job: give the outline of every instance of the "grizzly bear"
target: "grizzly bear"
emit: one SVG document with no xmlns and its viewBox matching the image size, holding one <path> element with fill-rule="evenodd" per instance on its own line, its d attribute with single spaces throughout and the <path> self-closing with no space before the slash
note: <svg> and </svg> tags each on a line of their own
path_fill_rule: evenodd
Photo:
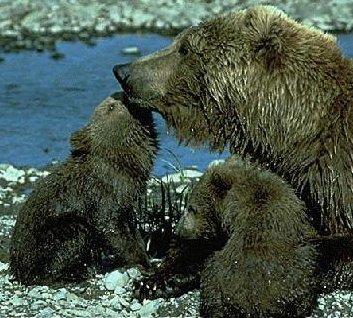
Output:
<svg viewBox="0 0 353 318">
<path fill-rule="evenodd" d="M 305 205 L 297 197 L 293 189 L 274 174 L 246 162 L 232 158 L 226 164 L 209 169 L 193 190 L 190 197 L 187 211 L 178 224 L 178 232 L 182 239 L 216 239 L 222 234 L 228 237 L 223 247 L 208 258 L 201 273 L 201 316 L 209 317 L 304 317 L 310 314 L 315 298 L 316 250 L 313 241 L 316 234 L 305 213 Z"/>
<path fill-rule="evenodd" d="M 309 219 L 320 235 L 328 240 L 321 249 L 321 270 L 322 287 L 327 289 L 353 289 L 353 106 L 353 65 L 349 59 L 344 57 L 333 36 L 297 23 L 273 7 L 256 6 L 235 13 L 231 13 L 205 21 L 197 26 L 188 28 L 178 36 L 170 47 L 129 64 L 115 66 L 113 70 L 129 99 L 138 103 L 141 108 L 148 108 L 160 113 L 174 130 L 180 140 L 193 145 L 208 144 L 211 149 L 220 151 L 229 146 L 232 153 L 251 158 L 288 182 L 307 206 Z"/>
<path fill-rule="evenodd" d="M 103 265 L 110 262 L 111 267 L 138 264 L 148 267 L 148 259 L 141 236 L 137 229 L 134 213 L 134 207 L 138 197 L 145 188 L 157 149 L 156 134 L 151 111 L 138 109 L 132 104 L 124 104 L 120 95 L 116 94 L 108 98 L 98 105 L 88 125 L 74 133 L 71 137 L 72 150 L 70 157 L 56 168 L 53 172 L 38 183 L 20 211 L 13 232 L 10 248 L 10 269 L 16 279 L 25 284 L 38 284 L 85 279 L 94 270 L 104 270 Z"/>
</svg>

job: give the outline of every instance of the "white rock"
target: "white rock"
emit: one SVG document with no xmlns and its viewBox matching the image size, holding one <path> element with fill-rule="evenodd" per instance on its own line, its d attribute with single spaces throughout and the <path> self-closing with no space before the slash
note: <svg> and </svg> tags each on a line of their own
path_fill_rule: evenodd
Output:
<svg viewBox="0 0 353 318">
<path fill-rule="evenodd" d="M 121 297 L 120 296 L 116 296 L 110 300 L 110 304 L 112 308 L 116 310 L 120 310 L 122 309 L 122 305 L 120 301 Z"/>
<path fill-rule="evenodd" d="M 45 301 L 41 300 L 38 300 L 34 302 L 31 305 L 31 309 L 33 310 L 37 310 L 46 306 L 47 306 L 47 303 Z"/>
<path fill-rule="evenodd" d="M 62 289 L 57 290 L 57 293 L 53 295 L 53 299 L 56 300 L 61 300 L 66 299 L 68 295 L 70 292 L 64 288 L 60 288 Z"/>
<path fill-rule="evenodd" d="M 10 182 L 18 182 L 23 183 L 24 181 L 25 171 L 23 170 L 19 170 L 10 165 L 4 170 L 0 170 L 0 178 L 2 178 Z"/>
<path fill-rule="evenodd" d="M 151 317 L 153 313 L 156 313 L 162 302 L 162 299 L 157 299 L 152 301 L 150 300 L 144 300 L 143 304 L 139 311 L 138 312 L 141 318 L 146 317 Z"/>
<path fill-rule="evenodd" d="M 40 311 L 35 317 L 38 318 L 46 318 L 54 316 L 55 312 L 55 310 L 50 307 L 47 307 L 41 310 Z"/>
<path fill-rule="evenodd" d="M 141 277 L 141 272 L 136 268 L 131 268 L 126 271 L 126 272 L 132 280 L 133 279 L 137 279 Z"/>
<path fill-rule="evenodd" d="M 210 168 L 216 166 L 217 166 L 224 163 L 226 161 L 223 159 L 218 159 L 211 161 L 208 166 L 208 168 Z"/>
<path fill-rule="evenodd" d="M 19 297 L 18 295 L 14 295 L 9 299 L 9 303 L 13 305 L 14 306 L 26 306 L 28 305 L 28 301 Z"/>
<path fill-rule="evenodd" d="M 0 262 L 0 272 L 3 271 L 7 270 L 9 268 L 9 264 L 8 263 L 4 263 Z"/>
<path fill-rule="evenodd" d="M 22 195 L 18 197 L 12 197 L 12 204 L 15 204 L 24 202 L 26 200 L 26 196 L 24 195 Z"/>
<path fill-rule="evenodd" d="M 130 308 L 132 311 L 136 311 L 141 309 L 142 305 L 140 303 L 136 302 L 134 304 L 133 302 L 130 306 Z"/>
<path fill-rule="evenodd" d="M 34 182 L 40 178 L 37 176 L 31 176 L 28 178 L 30 182 Z"/>
<path fill-rule="evenodd" d="M 121 53 L 125 55 L 139 55 L 141 54 L 141 50 L 136 46 L 128 46 L 130 47 L 126 47 L 121 50 Z"/>
<path fill-rule="evenodd" d="M 129 281 L 129 277 L 126 273 L 122 273 L 117 270 L 114 271 L 106 275 L 103 280 L 104 280 L 104 285 L 107 290 L 115 290 L 118 286 L 123 287 L 125 287 Z"/>
<path fill-rule="evenodd" d="M 126 289 L 124 287 L 118 286 L 114 289 L 114 294 L 118 295 L 122 295 L 126 293 Z"/>
<path fill-rule="evenodd" d="M 130 305 L 129 300 L 128 302 L 125 298 L 121 297 L 120 300 L 121 305 L 125 307 L 128 307 Z"/>
<path fill-rule="evenodd" d="M 189 169 L 185 169 L 180 172 L 163 176 L 161 180 L 166 183 L 169 182 L 179 183 L 182 182 L 186 181 L 186 179 L 200 178 L 203 174 L 203 173 L 197 170 Z"/>
</svg>

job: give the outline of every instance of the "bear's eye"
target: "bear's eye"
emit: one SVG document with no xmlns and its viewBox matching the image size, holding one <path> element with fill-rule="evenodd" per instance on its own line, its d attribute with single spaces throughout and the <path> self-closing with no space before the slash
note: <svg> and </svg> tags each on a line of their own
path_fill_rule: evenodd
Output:
<svg viewBox="0 0 353 318">
<path fill-rule="evenodd" d="M 188 46 L 184 43 L 185 44 L 181 44 L 178 50 L 178 53 L 182 56 L 187 56 L 189 54 L 190 50 Z"/>
<path fill-rule="evenodd" d="M 109 105 L 108 107 L 108 111 L 113 111 L 115 107 L 113 106 L 115 105 Z"/>
</svg>

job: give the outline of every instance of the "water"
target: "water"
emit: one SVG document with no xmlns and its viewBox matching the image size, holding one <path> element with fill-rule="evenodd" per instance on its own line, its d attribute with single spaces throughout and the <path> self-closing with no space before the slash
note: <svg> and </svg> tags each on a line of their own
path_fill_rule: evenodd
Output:
<svg viewBox="0 0 353 318">
<path fill-rule="evenodd" d="M 49 53 L 24 52 L 2 54 L 6 61 L 0 65 L 0 117 L 0 163 L 8 163 L 18 166 L 25 166 L 42 167 L 54 160 L 63 160 L 69 155 L 69 137 L 71 133 L 86 124 L 95 106 L 107 96 L 120 88 L 112 73 L 112 67 L 117 64 L 130 62 L 137 57 L 121 55 L 121 49 L 130 46 L 139 46 L 142 55 L 150 53 L 171 43 L 172 38 L 155 35 L 120 35 L 112 38 L 98 39 L 95 47 L 89 47 L 82 43 L 63 42 L 58 45 L 59 52 L 65 55 L 64 59 L 57 61 L 51 59 Z M 196 150 L 179 145 L 173 136 L 168 133 L 162 118 L 156 115 L 157 128 L 160 134 L 161 149 L 155 165 L 154 174 L 161 175 L 173 171 L 171 165 L 188 167 L 195 165 L 201 170 L 205 169 L 211 160 L 228 157 L 228 152 L 221 154 L 210 154 L 208 149 L 200 149 Z M 353 34 L 339 35 L 339 44 L 348 56 L 353 56 Z"/>
</svg>

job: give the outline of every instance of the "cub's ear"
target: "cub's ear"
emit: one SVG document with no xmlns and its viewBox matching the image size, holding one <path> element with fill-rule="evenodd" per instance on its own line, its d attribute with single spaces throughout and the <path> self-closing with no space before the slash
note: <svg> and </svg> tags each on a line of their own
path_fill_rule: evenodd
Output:
<svg viewBox="0 0 353 318">
<path fill-rule="evenodd" d="M 286 17 L 284 13 L 272 7 L 260 6 L 248 9 L 245 17 L 246 35 L 249 39 L 255 59 L 256 59 L 263 63 L 270 72 L 284 64 L 284 53 L 286 33 L 286 27 L 285 23 Z"/>
<path fill-rule="evenodd" d="M 210 179 L 213 192 L 215 193 L 217 197 L 222 198 L 226 195 L 231 188 L 233 183 L 229 174 L 227 170 L 223 170 L 222 168 L 218 168 L 216 167 L 211 173 L 211 177 Z"/>
<path fill-rule="evenodd" d="M 88 127 L 85 127 L 80 129 L 72 134 L 70 140 L 71 148 L 71 154 L 73 157 L 77 157 L 81 156 L 90 152 L 91 144 L 91 140 Z"/>
</svg>

